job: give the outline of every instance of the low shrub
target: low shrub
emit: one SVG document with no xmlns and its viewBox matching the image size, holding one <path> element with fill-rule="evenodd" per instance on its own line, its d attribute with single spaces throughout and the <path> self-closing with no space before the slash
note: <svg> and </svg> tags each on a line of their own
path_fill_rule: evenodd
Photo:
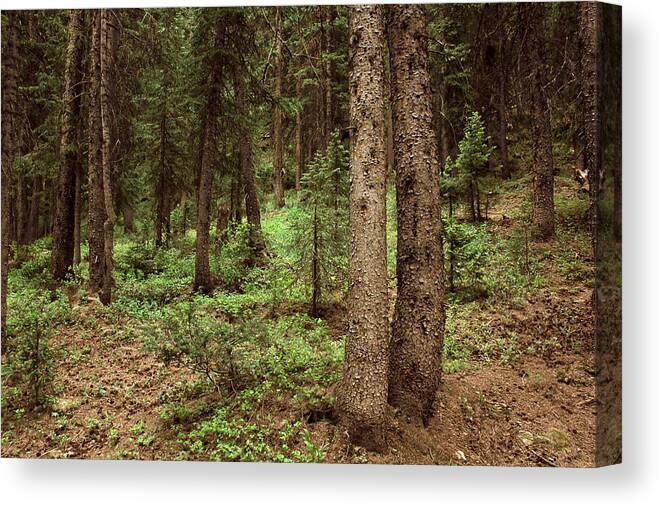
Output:
<svg viewBox="0 0 661 507">
<path fill-rule="evenodd" d="M 53 361 L 54 351 L 50 344 L 50 339 L 57 324 L 65 319 L 68 314 L 68 304 L 60 292 L 54 299 L 50 292 L 36 289 L 25 289 L 19 292 L 11 294 L 8 303 L 8 308 L 6 333 L 3 339 L 3 362 L 2 366 L 3 406 L 8 407 L 24 405 L 32 407 L 41 407 L 47 400 L 48 391 L 53 377 Z"/>
</svg>

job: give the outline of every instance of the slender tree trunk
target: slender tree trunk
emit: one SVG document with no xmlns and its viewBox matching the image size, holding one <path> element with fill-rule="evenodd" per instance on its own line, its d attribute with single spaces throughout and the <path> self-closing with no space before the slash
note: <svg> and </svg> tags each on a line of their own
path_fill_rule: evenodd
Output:
<svg viewBox="0 0 661 507">
<path fill-rule="evenodd" d="M 230 207 L 226 202 L 222 202 L 218 207 L 217 211 L 216 224 L 216 236 L 218 241 L 222 243 L 222 242 L 226 241 L 230 222 L 230 218 L 231 214 Z"/>
<path fill-rule="evenodd" d="M 39 238 L 40 227 L 39 226 L 40 211 L 42 206 L 43 184 L 43 175 L 37 175 L 33 177 L 32 194 L 30 200 L 28 223 L 28 244 Z"/>
<path fill-rule="evenodd" d="M 234 169 L 232 176 L 231 193 L 231 211 L 230 215 L 231 221 L 235 226 L 241 223 L 243 218 L 243 207 L 242 202 L 246 196 L 243 187 L 242 168 L 239 167 Z"/>
<path fill-rule="evenodd" d="M 134 216 L 135 212 L 130 202 L 124 202 L 121 209 L 123 221 L 124 232 L 128 234 L 135 232 L 134 220 Z"/>
<path fill-rule="evenodd" d="M 444 277 L 439 179 L 435 137 L 433 128 L 428 53 L 426 44 L 425 13 L 420 5 L 388 6 L 388 31 L 392 92 L 397 200 L 397 279 L 398 293 L 393 324 L 389 371 L 389 402 L 413 419 L 427 422 L 432 413 L 432 407 L 441 378 L 441 359 L 445 321 L 444 298 Z"/>
<path fill-rule="evenodd" d="M 111 32 L 112 28 L 109 21 L 110 11 L 103 8 L 100 12 L 101 19 L 100 48 L 100 116 L 102 135 L 102 177 L 105 213 L 105 220 L 103 225 L 104 233 L 104 246 L 105 266 L 101 299 L 102 303 L 107 304 L 111 303 L 111 293 L 114 282 L 112 277 L 113 271 L 113 240 L 116 217 L 114 209 L 112 188 L 111 184 L 112 178 L 112 172 L 111 133 L 113 129 L 111 123 L 110 108 L 112 83 L 111 78 L 113 70 L 115 47 Z"/>
<path fill-rule="evenodd" d="M 273 113 L 273 166 L 274 204 L 275 208 L 282 208 L 284 205 L 284 177 L 283 154 L 284 133 L 283 130 L 283 116 L 280 104 L 275 103 Z M 284 75 L 284 69 L 282 35 L 281 25 L 282 21 L 281 7 L 276 7 L 276 18 L 275 83 L 274 95 L 276 100 L 281 98 Z"/>
<path fill-rule="evenodd" d="M 53 246 L 51 264 L 53 277 L 58 280 L 63 279 L 70 270 L 74 261 L 76 216 L 76 198 L 79 194 L 79 176 L 82 160 L 79 154 L 78 125 L 81 106 L 81 64 L 83 57 L 83 46 L 80 40 L 83 17 L 83 11 L 74 9 L 69 12 L 68 37 L 65 70 L 64 94 L 63 98 L 64 110 L 61 127 L 60 148 L 61 167 L 57 187 L 53 228 Z"/>
<path fill-rule="evenodd" d="M 351 143 L 349 213 L 349 293 L 347 298 L 348 324 L 344 373 L 338 394 L 336 407 L 341 425 L 345 427 L 352 441 L 371 450 L 383 450 L 385 446 L 385 426 L 388 384 L 388 314 L 386 220 L 386 184 L 387 162 L 385 140 L 384 77 L 384 50 L 385 34 L 383 8 L 379 5 L 351 7 L 350 20 L 350 124 L 353 129 Z"/>
<path fill-rule="evenodd" d="M 531 73 L 529 84 L 531 115 L 531 129 L 533 152 L 533 221 L 538 239 L 548 239 L 554 237 L 555 233 L 554 200 L 554 170 L 552 148 L 552 134 L 550 120 L 549 102 L 544 88 L 547 71 L 544 41 L 546 6 L 542 3 L 526 3 L 520 4 L 526 14 L 525 18 L 529 27 L 527 43 L 528 67 Z"/>
<path fill-rule="evenodd" d="M 325 94 L 324 107 L 324 131 L 325 137 L 323 145 L 324 149 L 328 144 L 333 128 L 333 113 L 334 107 L 333 100 L 332 77 L 332 62 L 330 56 L 333 50 L 332 43 L 332 27 L 334 16 L 334 6 L 328 5 L 323 7 L 324 11 L 324 48 L 326 57 L 324 63 L 324 90 Z"/>
<path fill-rule="evenodd" d="M 298 110 L 296 114 L 296 163 L 295 186 L 297 193 L 301 188 L 301 179 L 303 171 L 304 160 L 303 155 L 303 126 L 302 111 Z M 299 100 L 303 98 L 302 83 L 299 78 L 296 83 L 296 93 Z"/>
<path fill-rule="evenodd" d="M 82 163 L 77 168 L 75 185 L 74 208 L 74 231 L 73 238 L 74 242 L 73 259 L 73 265 L 76 266 L 81 263 L 81 212 L 82 202 L 81 190 L 83 175 Z"/>
<path fill-rule="evenodd" d="M 261 226 L 261 219 L 260 206 L 257 192 L 257 188 L 253 158 L 252 136 L 241 119 L 247 118 L 249 114 L 246 103 L 244 85 L 238 73 L 238 69 L 235 69 L 235 82 L 237 105 L 237 109 L 240 117 L 239 126 L 240 136 L 242 140 L 239 144 L 239 151 L 244 192 L 244 197 L 247 221 L 250 227 L 249 239 L 250 245 L 256 257 L 261 255 L 265 246 Z M 297 144 L 297 151 L 299 147 Z"/>
<path fill-rule="evenodd" d="M 158 178 L 156 188 L 156 196 L 157 200 L 155 228 L 155 243 L 157 247 L 161 247 L 163 243 L 163 229 L 165 221 L 165 216 L 169 189 L 165 156 L 167 139 L 166 110 L 167 105 L 164 105 L 160 125 L 159 162 Z"/>
<path fill-rule="evenodd" d="M 507 137 L 507 92 L 506 88 L 507 82 L 507 68 L 506 64 L 504 35 L 501 35 L 500 45 L 499 43 L 500 66 L 498 73 L 498 120 L 499 126 L 498 137 L 501 168 L 501 175 L 503 179 L 511 179 L 511 168 L 509 160 Z"/>
<path fill-rule="evenodd" d="M 319 242 L 320 240 L 318 231 L 319 229 L 317 207 L 315 206 L 313 214 L 313 234 L 311 275 L 313 292 L 312 293 L 311 308 L 310 312 L 313 317 L 319 317 L 319 302 L 321 295 L 320 263 L 319 252 Z"/>
<path fill-rule="evenodd" d="M 17 12 L 7 11 L 6 42 L 3 48 L 2 57 L 2 152 L 1 197 L 2 231 L 1 288 L 1 331 L 4 338 L 6 325 L 8 277 L 8 267 L 10 252 L 11 229 L 10 216 L 10 209 L 12 182 L 12 172 L 17 141 L 16 137 L 17 117 L 18 55 L 17 30 Z"/>
<path fill-rule="evenodd" d="M 22 175 L 18 178 L 17 201 L 17 235 L 16 235 L 18 244 L 25 245 L 29 243 L 29 206 L 30 182 L 28 177 Z"/>
<path fill-rule="evenodd" d="M 590 202 L 590 209 L 589 214 L 592 233 L 593 251 L 597 254 L 598 218 L 598 200 L 601 180 L 602 166 L 602 121 L 600 107 L 602 92 L 600 66 L 600 34 L 602 18 L 599 5 L 594 2 L 581 2 L 580 7 L 580 21 L 582 45 L 581 80 L 583 105 L 583 127 L 585 139 L 584 152 L 584 168 L 588 171 Z"/>
<path fill-rule="evenodd" d="M 216 53 L 212 56 L 211 69 L 207 84 L 205 111 L 206 118 L 204 122 L 200 172 L 198 186 L 198 191 L 196 239 L 195 273 L 193 285 L 194 290 L 206 293 L 212 292 L 214 286 L 209 263 L 209 237 L 210 211 L 212 199 L 213 172 L 217 146 L 216 125 L 220 111 L 220 107 L 223 65 L 220 54 Z M 215 24 L 215 33 L 214 42 L 216 47 L 221 47 L 224 41 L 225 25 L 223 17 L 219 16 Z"/>
<path fill-rule="evenodd" d="M 90 267 L 89 286 L 90 295 L 100 296 L 104 285 L 106 264 L 105 259 L 105 247 L 104 224 L 106 220 L 103 179 L 103 136 L 101 122 L 100 94 L 101 72 L 101 53 L 100 49 L 101 41 L 100 35 L 101 29 L 101 11 L 93 11 L 89 62 L 90 60 L 89 85 L 89 123 L 88 127 L 89 137 L 88 160 L 88 197 L 89 201 L 88 220 L 89 262 Z"/>
</svg>

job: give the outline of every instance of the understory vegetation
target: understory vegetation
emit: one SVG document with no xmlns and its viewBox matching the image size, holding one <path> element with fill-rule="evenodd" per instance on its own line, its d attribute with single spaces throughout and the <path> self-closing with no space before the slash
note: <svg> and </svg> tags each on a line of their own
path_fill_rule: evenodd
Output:
<svg viewBox="0 0 661 507">
<path fill-rule="evenodd" d="M 194 231 L 188 231 L 169 249 L 156 249 L 151 241 L 137 241 L 133 236 L 119 234 L 116 241 L 116 300 L 105 308 L 87 297 L 85 286 L 86 263 L 62 286 L 54 290 L 49 274 L 49 240 L 45 238 L 21 250 L 9 279 L 11 316 L 7 325 L 8 351 L 3 362 L 3 445 L 11 449 L 23 417 L 44 418 L 55 426 L 49 437 L 56 456 L 71 455 L 70 437 L 81 431 L 106 453 L 98 457 L 127 459 L 149 456 L 155 444 L 168 449 L 162 458 L 175 459 L 324 462 L 330 444 L 314 433 L 315 422 L 332 420 L 333 387 L 341 377 L 344 354 L 344 301 L 335 292 L 325 298 L 320 317 L 310 317 L 309 280 L 296 269 L 297 251 L 292 246 L 292 224 L 299 224 L 302 211 L 293 196 L 287 209 L 267 212 L 263 224 L 270 256 L 264 265 L 245 267 L 247 236 L 240 226 L 224 241 L 215 244 L 211 261 L 224 285 L 210 296 L 196 294 L 189 289 L 194 267 Z M 589 241 L 585 220 L 587 200 L 568 178 L 561 184 L 557 199 L 561 225 L 558 235 L 567 240 L 542 250 L 526 239 L 524 183 L 494 187 L 494 217 L 482 224 L 458 221 L 445 231 L 456 236 L 456 292 L 449 294 L 443 369 L 446 374 L 474 371 L 489 365 L 518 366 L 526 355 L 553 357 L 555 353 L 584 352 L 586 344 L 574 342 L 580 329 L 564 328 L 559 336 L 540 340 L 515 327 L 507 333 L 490 318 L 526 310 L 547 291 L 585 291 L 590 278 Z M 143 396 L 128 385 L 113 385 L 100 376 L 84 389 L 82 396 L 71 398 L 58 372 L 64 363 L 74 369 L 95 371 L 91 356 L 98 340 L 112 348 L 130 347 L 166 368 L 152 382 L 167 382 L 155 401 L 149 430 L 141 419 L 125 428 L 115 428 L 111 415 L 101 413 L 78 420 L 75 415 L 90 400 L 115 396 L 123 389 L 127 396 Z M 396 236 L 394 207 L 388 206 L 388 237 Z M 62 336 L 76 335 L 80 347 L 64 343 Z M 505 203 L 520 198 L 522 208 L 511 207 Z M 394 285 L 394 264 L 388 274 Z M 359 451 L 352 460 L 364 459 Z M 567 312 L 577 311 L 568 303 Z M 173 382 L 170 368 L 176 368 Z"/>
</svg>

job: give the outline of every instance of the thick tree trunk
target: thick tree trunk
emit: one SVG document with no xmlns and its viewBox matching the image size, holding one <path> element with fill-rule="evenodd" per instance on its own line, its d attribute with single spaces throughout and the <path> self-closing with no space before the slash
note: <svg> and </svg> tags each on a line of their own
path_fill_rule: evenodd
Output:
<svg viewBox="0 0 661 507">
<path fill-rule="evenodd" d="M 525 19 L 528 25 L 528 46 L 527 51 L 529 67 L 531 74 L 529 82 L 531 117 L 531 130 L 533 153 L 533 221 L 536 236 L 540 239 L 548 239 L 554 237 L 555 233 L 554 200 L 554 172 L 552 148 L 552 136 L 549 104 L 544 87 L 547 74 L 546 58 L 544 44 L 546 6 L 541 3 L 527 3 L 521 5 L 526 15 Z"/>
<path fill-rule="evenodd" d="M 204 114 L 206 115 L 203 131 L 203 139 L 201 145 L 201 163 L 199 176 L 198 189 L 196 239 L 195 272 L 193 286 L 194 290 L 206 293 L 212 292 L 214 286 L 209 263 L 209 239 L 210 211 L 212 198 L 213 171 L 217 146 L 216 125 L 220 109 L 223 65 L 220 54 L 216 53 L 212 56 L 210 73 L 207 84 L 207 94 Z M 219 16 L 215 24 L 215 32 L 214 43 L 216 47 L 221 47 L 224 41 L 225 27 L 223 16 Z"/>
<path fill-rule="evenodd" d="M 82 10 L 71 10 L 69 14 L 67 55 L 66 56 L 64 92 L 63 97 L 64 109 L 61 128 L 60 147 L 61 165 L 57 187 L 53 229 L 53 246 L 51 264 L 53 277 L 58 280 L 63 279 L 70 270 L 74 260 L 76 196 L 79 191 L 77 186 L 82 160 L 78 152 L 79 145 L 78 134 L 78 118 L 81 107 L 81 64 L 83 57 L 83 46 L 80 40 L 83 17 Z"/>
<path fill-rule="evenodd" d="M 1 294 L 1 329 L 3 338 L 5 333 L 7 306 L 8 270 L 11 234 L 10 209 L 12 182 L 12 172 L 16 147 L 17 103 L 18 64 L 17 27 L 17 12 L 7 11 L 6 42 L 3 48 L 2 57 L 2 147 L 1 201 L 2 225 Z"/>
<path fill-rule="evenodd" d="M 253 158 L 253 149 L 251 136 L 242 119 L 248 117 L 248 110 L 245 97 L 244 84 L 238 74 L 238 68 L 235 71 L 235 82 L 237 105 L 237 109 L 240 117 L 239 126 L 240 136 L 242 140 L 239 144 L 239 152 L 244 192 L 245 207 L 247 220 L 250 227 L 249 239 L 250 245 L 256 257 L 261 255 L 265 246 L 262 234 L 260 205 L 257 192 L 257 188 Z"/>
<path fill-rule="evenodd" d="M 273 168 L 274 204 L 275 208 L 282 208 L 284 205 L 284 177 L 283 154 L 284 135 L 283 126 L 283 116 L 280 104 L 275 103 L 273 113 Z M 281 29 L 282 19 L 281 8 L 276 6 L 276 25 L 275 84 L 274 95 L 276 99 L 281 98 L 284 75 L 284 65 L 283 56 L 282 33 Z"/>
<path fill-rule="evenodd" d="M 348 323 L 344 375 L 338 394 L 336 407 L 340 422 L 346 429 L 352 441 L 369 449 L 382 450 L 385 445 L 385 423 L 387 403 L 388 354 L 388 314 L 386 220 L 386 175 L 387 169 L 384 116 L 384 44 L 385 40 L 383 10 L 379 5 L 352 7 L 350 17 L 350 125 L 354 128 L 351 140 L 349 215 L 349 292 L 347 299 Z"/>
<path fill-rule="evenodd" d="M 433 128 L 428 53 L 426 43 L 425 14 L 420 5 L 402 5 L 388 7 L 388 33 L 392 92 L 397 200 L 397 273 L 398 293 L 393 324 L 389 370 L 389 401 L 412 419 L 427 422 L 432 412 L 432 407 L 441 378 L 441 359 L 445 321 L 444 298 L 444 277 L 439 179 L 435 137 Z"/>
</svg>

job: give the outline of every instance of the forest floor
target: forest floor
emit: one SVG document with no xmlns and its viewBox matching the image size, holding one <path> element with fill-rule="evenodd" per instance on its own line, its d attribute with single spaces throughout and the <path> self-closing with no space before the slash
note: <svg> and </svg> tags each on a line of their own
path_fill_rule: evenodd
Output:
<svg viewBox="0 0 661 507">
<path fill-rule="evenodd" d="M 434 414 L 427 428 L 417 427 L 393 412 L 388 437 L 389 451 L 378 455 L 350 445 L 331 419 L 333 390 L 341 375 L 345 326 L 344 308 L 340 302 L 326 306 L 322 318 L 309 318 L 304 297 L 281 298 L 282 288 L 258 282 L 270 276 L 265 268 L 257 268 L 243 292 L 219 292 L 209 297 L 193 296 L 186 287 L 189 272 L 182 268 L 181 282 L 160 279 L 162 272 L 136 281 L 132 276 L 118 277 L 117 301 L 108 308 L 69 297 L 71 308 L 66 319 L 54 327 L 51 343 L 54 354 L 53 388 L 47 408 L 32 410 L 21 408 L 19 395 L 10 400 L 11 387 L 3 385 L 2 457 L 170 460 L 190 459 L 370 463 L 543 466 L 594 466 L 596 405 L 590 300 L 592 268 L 585 212 L 588 202 L 569 178 L 557 178 L 558 239 L 542 244 L 529 239 L 526 223 L 529 181 L 521 180 L 495 185 L 488 204 L 489 220 L 481 228 L 490 247 L 479 291 L 462 291 L 449 299 L 442 384 L 438 393 Z M 254 373 L 255 380 L 215 390 L 182 362 L 167 362 L 150 346 L 150 323 L 162 318 L 162 309 L 182 300 L 192 301 L 219 320 L 232 322 L 238 313 L 249 310 L 264 327 L 265 345 L 245 345 L 245 367 Z M 264 230 L 274 246 L 287 213 L 271 212 L 264 220 Z M 393 223 L 393 206 L 390 198 L 388 222 Z M 118 270 L 129 256 L 119 253 Z M 28 284 L 15 276 L 14 285 Z"/>
</svg>

